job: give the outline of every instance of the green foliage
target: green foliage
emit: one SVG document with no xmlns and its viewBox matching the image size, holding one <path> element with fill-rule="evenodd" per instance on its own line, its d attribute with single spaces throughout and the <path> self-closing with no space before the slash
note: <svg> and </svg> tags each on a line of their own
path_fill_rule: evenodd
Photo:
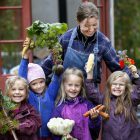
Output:
<svg viewBox="0 0 140 140">
<path fill-rule="evenodd" d="M 15 110 L 16 104 L 12 102 L 8 96 L 3 96 L 1 90 L 0 92 L 0 107 L 1 105 L 0 112 L 0 133 L 3 134 L 4 134 L 8 131 L 10 131 L 10 128 L 8 124 L 8 120 L 12 120 L 11 121 L 14 127 L 18 126 L 19 124 L 17 120 L 13 119 L 9 116 L 8 117 L 8 112 L 13 110 L 14 108 Z"/>
<path fill-rule="evenodd" d="M 134 58 L 134 60 L 139 59 L 140 62 L 140 51 L 139 47 L 140 41 L 140 13 L 140 3 L 136 0 L 130 0 L 126 2 L 126 0 L 116 0 L 114 1 L 114 5 L 115 27 L 115 46 L 117 50 L 128 50 L 128 55 L 132 58 Z M 137 65 L 138 65 L 137 61 L 136 64 Z"/>
<path fill-rule="evenodd" d="M 55 64 L 58 64 L 62 62 L 61 55 L 60 55 L 62 51 L 62 48 L 59 42 L 59 41 L 58 37 L 67 31 L 68 27 L 66 23 L 51 23 L 53 24 L 46 23 L 46 24 L 38 20 L 34 22 L 31 26 L 27 28 L 27 33 L 29 38 L 34 41 L 34 46 L 37 47 L 44 48 L 42 47 L 47 47 L 51 52 L 53 56 L 53 60 Z M 31 46 L 31 45 L 30 43 L 30 48 L 34 48 L 35 47 Z"/>
<path fill-rule="evenodd" d="M 0 96 L 0 101 L 3 107 L 6 111 L 9 111 L 15 109 L 16 105 L 17 104 L 13 103 L 9 97 L 5 95 L 3 96 L 1 91 Z"/>
<path fill-rule="evenodd" d="M 27 28 L 27 33 L 30 38 L 35 41 L 35 46 L 44 47 L 49 47 L 47 48 L 52 49 L 56 44 L 57 46 L 58 41 L 58 37 L 65 32 L 66 32 L 67 28 L 67 24 L 65 23 L 51 23 L 53 24 L 46 23 L 46 24 L 38 20 L 34 22 L 31 26 Z"/>
</svg>

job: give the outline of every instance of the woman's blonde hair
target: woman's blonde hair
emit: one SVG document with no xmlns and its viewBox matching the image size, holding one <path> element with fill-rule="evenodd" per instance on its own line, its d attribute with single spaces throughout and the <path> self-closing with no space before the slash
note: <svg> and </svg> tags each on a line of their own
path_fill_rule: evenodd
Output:
<svg viewBox="0 0 140 140">
<path fill-rule="evenodd" d="M 26 93 L 28 98 L 29 87 L 26 79 L 23 78 L 19 76 L 11 76 L 6 80 L 5 89 L 5 94 L 8 95 L 10 90 L 13 86 L 17 80 L 18 80 L 22 81 L 25 88 L 26 88 Z M 27 98 L 26 97 L 26 99 L 27 99 Z"/>
<path fill-rule="evenodd" d="M 59 106 L 64 100 L 65 102 L 66 96 L 65 89 L 64 88 L 64 84 L 68 79 L 69 75 L 75 75 L 79 77 L 80 79 L 81 77 L 81 90 L 79 95 L 78 96 L 80 95 L 81 96 L 84 98 L 86 98 L 85 89 L 84 81 L 84 77 L 82 71 L 75 67 L 73 68 L 68 68 L 65 70 L 63 74 L 61 83 L 60 88 L 59 94 L 57 98 L 57 103 L 59 103 Z"/>
<path fill-rule="evenodd" d="M 110 110 L 110 102 L 112 93 L 111 92 L 111 87 L 113 82 L 117 79 L 121 77 L 122 77 L 125 83 L 125 90 L 124 94 L 122 94 L 121 96 L 115 97 L 117 98 L 116 100 L 116 104 L 115 115 L 118 115 L 124 113 L 126 121 L 127 120 L 132 119 L 134 121 L 138 120 L 136 119 L 136 115 L 135 111 L 132 106 L 131 96 L 132 90 L 132 84 L 130 79 L 127 73 L 120 71 L 116 71 L 112 73 L 109 77 L 107 81 L 105 93 L 104 103 L 106 107 L 106 110 L 109 114 Z"/>
</svg>

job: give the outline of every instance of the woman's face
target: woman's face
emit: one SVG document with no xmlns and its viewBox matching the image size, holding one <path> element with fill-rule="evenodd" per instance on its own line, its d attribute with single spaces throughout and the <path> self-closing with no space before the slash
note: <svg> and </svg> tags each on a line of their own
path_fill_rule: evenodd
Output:
<svg viewBox="0 0 140 140">
<path fill-rule="evenodd" d="M 8 95 L 11 99 L 12 101 L 16 103 L 20 103 L 27 98 L 27 93 L 28 95 L 27 90 L 22 80 L 18 80 L 16 81 L 15 82 L 13 86 L 12 86 L 8 93 Z"/>
<path fill-rule="evenodd" d="M 90 37 L 97 31 L 98 25 L 98 19 L 93 17 L 91 18 L 87 18 L 80 22 L 79 21 L 80 29 L 81 33 L 86 37 Z"/>
<path fill-rule="evenodd" d="M 120 77 L 118 78 L 112 82 L 111 89 L 111 93 L 116 96 L 122 96 L 120 95 L 124 94 L 125 90 L 125 84 L 124 77 Z"/>
<path fill-rule="evenodd" d="M 41 78 L 34 80 L 29 84 L 31 89 L 35 92 L 39 94 L 42 94 L 46 86 L 45 81 L 45 79 Z"/>
<path fill-rule="evenodd" d="M 78 96 L 80 92 L 82 87 L 81 82 L 82 84 L 82 80 L 79 76 L 71 74 L 72 75 L 69 75 L 67 79 L 64 83 L 64 89 L 66 94 L 68 98 L 74 98 Z"/>
</svg>

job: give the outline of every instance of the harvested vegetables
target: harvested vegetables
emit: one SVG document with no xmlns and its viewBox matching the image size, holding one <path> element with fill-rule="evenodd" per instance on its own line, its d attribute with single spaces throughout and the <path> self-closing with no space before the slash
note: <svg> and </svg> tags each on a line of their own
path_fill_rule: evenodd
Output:
<svg viewBox="0 0 140 140">
<path fill-rule="evenodd" d="M 68 28 L 66 23 L 55 23 L 49 24 L 51 23 L 46 23 L 46 24 L 38 20 L 34 22 L 33 23 L 30 27 L 27 28 L 27 33 L 28 37 L 31 41 L 29 46 L 27 47 L 31 49 L 32 49 L 36 47 L 38 47 L 42 48 L 46 47 L 50 50 L 51 50 L 52 53 L 54 57 L 54 61 L 62 61 L 60 55 L 60 54 L 62 51 L 61 46 L 59 42 L 58 37 L 67 31 Z M 23 56 L 27 49 L 26 47 L 24 50 L 23 48 L 22 56 Z"/>
<path fill-rule="evenodd" d="M 11 120 L 14 126 L 19 126 L 19 122 L 11 117 L 9 112 L 15 109 L 16 108 L 16 104 L 12 102 L 10 98 L 7 96 L 2 94 L 2 92 L 0 89 L 0 133 L 2 134 L 6 134 L 8 130 L 9 131 L 10 131 L 13 136 L 14 140 L 18 140 L 18 139 L 14 130 L 9 127 L 7 123 L 8 120 Z"/>
<path fill-rule="evenodd" d="M 56 135 L 61 135 L 61 136 L 71 133 L 73 127 L 75 123 L 73 120 L 60 118 L 58 117 L 59 118 L 54 118 L 50 119 L 50 120 L 47 124 L 47 126 L 52 133 Z"/>
<path fill-rule="evenodd" d="M 93 69 L 94 63 L 94 55 L 95 54 L 91 53 L 88 58 L 86 69 L 87 72 L 89 72 Z"/>
<path fill-rule="evenodd" d="M 109 119 L 109 113 L 108 115 L 105 111 L 104 113 L 105 107 L 106 106 L 99 104 L 101 105 L 97 105 L 96 107 L 92 108 L 98 111 L 98 112 L 103 118 L 108 119 Z M 88 111 L 82 115 L 85 117 L 88 117 L 90 114 L 90 112 Z"/>
</svg>

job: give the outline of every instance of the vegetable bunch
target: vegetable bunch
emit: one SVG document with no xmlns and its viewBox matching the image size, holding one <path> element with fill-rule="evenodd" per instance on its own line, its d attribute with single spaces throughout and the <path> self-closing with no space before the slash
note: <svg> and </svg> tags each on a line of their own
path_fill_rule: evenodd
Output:
<svg viewBox="0 0 140 140">
<path fill-rule="evenodd" d="M 11 130 L 10 126 L 6 123 L 9 123 L 6 121 L 11 121 L 14 126 L 18 126 L 19 124 L 20 123 L 16 120 L 11 118 L 10 115 L 10 111 L 15 109 L 16 108 L 16 104 L 11 101 L 9 97 L 5 95 L 3 96 L 1 89 L 0 92 L 0 132 L 1 134 L 5 134 L 7 131 L 11 131 L 12 134 L 15 140 L 17 140 L 17 137 L 14 130 Z"/>
<path fill-rule="evenodd" d="M 31 42 L 29 46 L 28 47 L 32 49 L 32 48 L 39 47 L 41 48 L 46 47 L 50 50 L 51 50 L 52 53 L 54 58 L 54 61 L 58 60 L 62 61 L 61 58 L 60 54 L 62 50 L 59 41 L 58 37 L 63 34 L 63 33 L 67 31 L 68 28 L 66 23 L 55 23 L 49 24 L 51 23 L 46 23 L 46 24 L 38 20 L 34 22 L 33 23 L 30 27 L 27 28 L 27 34 L 28 36 L 31 40 Z M 26 51 L 25 49 L 24 51 Z M 23 52 L 22 54 L 24 54 Z"/>
</svg>

